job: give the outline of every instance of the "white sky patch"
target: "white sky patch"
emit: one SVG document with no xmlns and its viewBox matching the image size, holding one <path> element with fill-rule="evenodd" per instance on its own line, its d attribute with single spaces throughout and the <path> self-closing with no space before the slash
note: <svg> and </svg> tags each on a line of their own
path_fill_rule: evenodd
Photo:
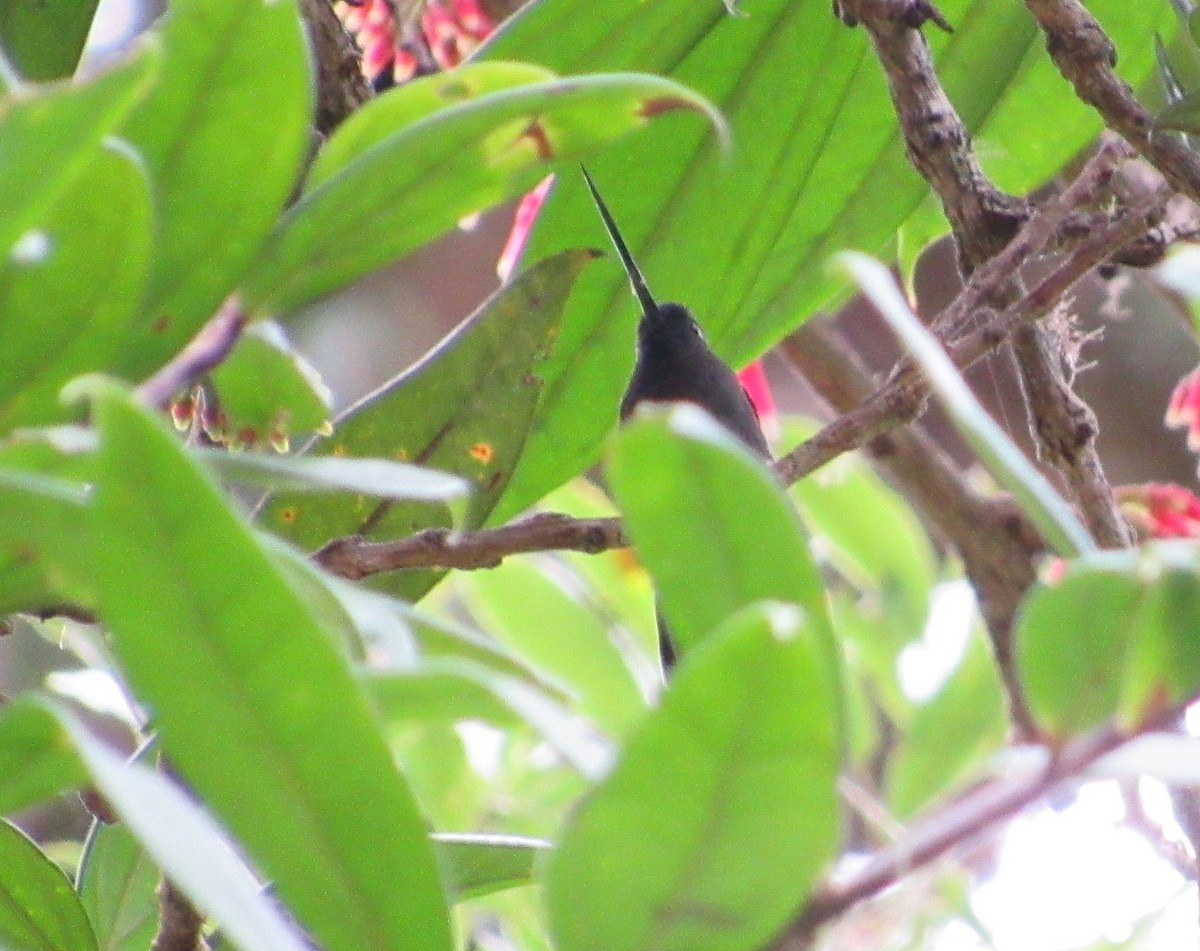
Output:
<svg viewBox="0 0 1200 951">
<path fill-rule="evenodd" d="M 902 649 L 897 662 L 899 683 L 906 696 L 918 703 L 926 701 L 936 694 L 961 662 L 976 615 L 976 600 L 970 584 L 965 579 L 938 584 L 932 591 L 930 609 L 921 639 Z"/>
<path fill-rule="evenodd" d="M 1061 951 L 1091 944 L 1099 940 L 1124 941 L 1130 936 L 1136 920 L 1160 911 L 1180 895 L 1183 879 L 1156 855 L 1148 843 L 1134 831 L 1119 827 L 1125 810 L 1114 782 L 1082 786 L 1075 804 L 1059 812 L 1045 807 L 1015 821 L 1008 827 L 995 876 L 974 891 L 973 906 L 994 936 L 996 951 Z M 1196 926 L 1193 912 L 1190 943 L 1195 946 Z"/>
</svg>

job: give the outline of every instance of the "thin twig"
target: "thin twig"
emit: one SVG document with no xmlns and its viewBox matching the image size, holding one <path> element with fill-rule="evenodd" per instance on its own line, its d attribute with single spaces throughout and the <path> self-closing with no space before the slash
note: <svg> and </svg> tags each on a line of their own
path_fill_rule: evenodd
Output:
<svg viewBox="0 0 1200 951">
<path fill-rule="evenodd" d="M 136 396 L 145 405 L 164 409 L 175 396 L 187 389 L 224 360 L 239 340 L 247 318 L 237 297 L 233 296 L 226 300 L 219 311 L 173 359 L 137 388 Z"/>
</svg>

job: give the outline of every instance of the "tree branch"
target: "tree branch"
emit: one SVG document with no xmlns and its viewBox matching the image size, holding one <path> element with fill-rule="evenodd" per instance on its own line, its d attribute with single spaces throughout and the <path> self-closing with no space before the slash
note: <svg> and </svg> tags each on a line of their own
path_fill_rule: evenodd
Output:
<svg viewBox="0 0 1200 951">
<path fill-rule="evenodd" d="M 1081 100 L 1095 108 L 1109 128 L 1118 133 L 1161 173 L 1173 187 L 1195 201 L 1200 202 L 1200 154 L 1192 150 L 1175 135 L 1156 133 L 1154 118 L 1137 100 L 1131 88 L 1114 70 L 1117 54 L 1114 46 L 1097 21 L 1079 0 L 1026 0 L 1026 4 L 1045 36 L 1049 55 Z"/>
<path fill-rule="evenodd" d="M 552 550 L 571 550 L 593 553 L 626 546 L 629 542 L 617 518 L 577 519 L 554 513 L 541 513 L 499 528 L 465 532 L 442 529 L 429 529 L 396 541 L 372 542 L 357 534 L 334 539 L 314 554 L 314 560 L 328 571 L 349 579 L 357 579 L 386 571 L 435 567 L 466 569 L 496 567 L 507 555 Z"/>
<path fill-rule="evenodd" d="M 1103 757 L 1140 736 L 1172 724 L 1187 704 L 1160 714 L 1131 733 L 1109 727 L 1077 739 L 1050 755 L 1042 767 L 1029 773 L 995 780 L 964 795 L 957 801 L 912 824 L 904 839 L 877 852 L 844 881 L 828 884 L 811 898 L 803 912 L 771 946 L 772 951 L 803 951 L 811 946 L 818 929 L 855 905 L 878 894 L 913 871 L 976 839 L 1067 781 L 1078 779 Z"/>
</svg>

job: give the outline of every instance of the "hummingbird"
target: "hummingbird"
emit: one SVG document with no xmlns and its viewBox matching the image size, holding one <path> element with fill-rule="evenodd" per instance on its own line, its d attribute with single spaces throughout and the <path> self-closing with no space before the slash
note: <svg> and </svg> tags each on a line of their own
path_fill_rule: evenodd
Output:
<svg viewBox="0 0 1200 951">
<path fill-rule="evenodd" d="M 711 350 L 697 321 L 685 306 L 675 302 L 657 303 L 589 172 L 581 166 L 588 188 L 642 311 L 637 330 L 637 353 L 634 371 L 620 404 L 620 418 L 624 422 L 642 402 L 690 402 L 701 407 L 759 457 L 768 462 L 772 458 L 756 410 L 733 370 Z M 664 671 L 670 671 L 676 659 L 676 650 L 660 612 L 658 618 L 660 653 Z"/>
</svg>

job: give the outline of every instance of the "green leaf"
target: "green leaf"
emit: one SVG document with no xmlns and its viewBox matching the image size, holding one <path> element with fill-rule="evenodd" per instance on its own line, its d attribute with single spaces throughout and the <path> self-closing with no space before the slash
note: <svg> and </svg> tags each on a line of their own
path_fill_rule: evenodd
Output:
<svg viewBox="0 0 1200 951">
<path fill-rule="evenodd" d="M 104 798 L 176 885 L 195 903 L 198 909 L 212 918 L 242 951 L 302 951 L 306 947 L 291 925 L 237 856 L 236 846 L 192 798 L 160 774 L 135 762 L 125 762 L 95 738 L 65 709 L 46 702 L 43 708 L 47 717 L 57 720 L 63 744 L 73 746 Z"/>
<path fill-rule="evenodd" d="M 918 708 L 916 715 L 895 744 L 887 774 L 887 797 L 892 811 L 900 820 L 908 819 L 933 799 L 944 794 L 965 778 L 973 775 L 986 758 L 1003 748 L 1008 726 L 1003 689 L 985 632 L 976 623 L 960 664 L 936 696 Z"/>
<path fill-rule="evenodd" d="M 81 86 L 61 85 L 23 88 L 0 99 L 0 193 L 4 202 L 0 216 L 0 248 L 5 256 L 37 258 L 46 245 L 35 230 L 60 198 L 92 162 L 104 137 L 112 133 L 148 90 L 157 73 L 158 57 L 156 48 L 144 45 L 138 54 L 124 64 Z"/>
<path fill-rule="evenodd" d="M 1200 557 L 1191 543 L 1156 543 L 1133 551 L 1100 553 L 1055 567 L 1055 579 L 1035 587 L 1021 609 L 1015 633 L 1019 665 L 1030 708 L 1042 728 L 1055 740 L 1067 739 L 1115 717 L 1121 726 L 1136 726 L 1158 710 L 1192 696 L 1200 687 L 1200 646 L 1196 641 L 1200 625 Z"/>
<path fill-rule="evenodd" d="M 277 323 L 263 321 L 249 327 L 232 352 L 210 375 L 220 411 L 219 432 L 209 434 L 238 447 L 271 445 L 285 452 L 291 438 L 297 434 L 307 434 L 326 428 L 330 415 L 330 393 L 313 367 L 288 343 Z"/>
<path fill-rule="evenodd" d="M 829 559 L 860 590 L 868 591 L 882 599 L 899 623 L 915 633 L 924 621 L 931 589 L 937 577 L 936 559 L 930 539 L 912 511 L 856 453 L 839 459 L 789 489 L 789 495 L 798 501 L 804 521 L 829 549 Z"/>
<path fill-rule="evenodd" d="M 43 703 L 29 695 L 24 695 L 0 706 L 0 814 L 8 815 L 29 807 L 69 789 L 83 787 L 86 775 L 77 757 L 64 740 L 61 728 L 46 712 Z"/>
<path fill-rule="evenodd" d="M 418 466 L 378 459 L 336 457 L 283 456 L 251 452 L 230 453 L 223 450 L 204 450 L 194 453 L 222 477 L 248 486 L 303 493 L 325 493 L 333 491 L 348 491 L 376 497 L 431 502 L 448 502 L 467 497 L 472 486 L 461 477 Z"/>
<path fill-rule="evenodd" d="M 691 404 L 678 404 L 669 410 L 640 413 L 613 438 L 606 473 L 636 548 L 658 585 L 664 612 L 680 648 L 686 653 L 738 610 L 761 599 L 788 600 L 800 604 L 810 616 L 810 623 L 826 640 L 830 665 L 836 656 L 822 585 L 797 514 L 768 471 L 707 414 Z"/>
<path fill-rule="evenodd" d="M 350 131 L 355 143 L 342 148 L 336 132 L 330 145 L 341 153 L 329 163 L 336 167 L 350 152 L 355 158 L 306 194 L 284 217 L 246 284 L 249 306 L 264 314 L 279 314 L 349 282 L 431 240 L 466 216 L 526 191 L 558 165 L 646 125 L 657 113 L 681 108 L 702 112 L 720 128 L 720 120 L 704 100 L 682 85 L 656 76 L 622 74 L 525 83 L 453 104 L 385 134 L 381 128 L 363 128 L 377 119 L 386 126 L 408 110 L 377 104 Z M 386 94 L 390 97 L 427 97 L 427 89 L 402 87 Z M 525 77 L 507 65 L 502 74 L 517 80 Z M 363 136 L 375 143 L 357 155 Z"/>
<path fill-rule="evenodd" d="M 335 423 L 335 436 L 317 445 L 316 451 L 336 456 L 398 458 L 463 476 L 476 484 L 463 527 L 477 527 L 485 522 L 522 450 L 539 391 L 538 371 L 558 333 L 560 315 L 575 280 L 595 253 L 576 249 L 540 263 L 501 288 L 424 359 L 346 411 Z M 259 517 L 264 525 L 306 549 L 315 549 L 335 537 L 362 532 L 375 539 L 403 537 L 424 528 L 451 525 L 450 513 L 422 505 L 393 505 L 373 521 L 379 504 L 359 494 L 316 500 L 291 493 L 272 498 Z M 441 574 L 434 572 L 405 573 L 374 578 L 371 584 L 414 598 L 428 590 Z"/>
<path fill-rule="evenodd" d="M 479 619 L 480 626 L 500 643 L 557 682 L 567 685 L 574 694 L 579 709 L 615 738 L 623 736 L 646 712 L 646 701 L 621 645 L 613 639 L 610 627 L 595 610 L 553 579 L 553 561 L 541 560 L 541 569 L 529 559 L 510 559 L 492 571 L 476 572 L 460 580 L 472 611 Z"/>
<path fill-rule="evenodd" d="M 258 251 L 291 193 L 310 142 L 312 95 L 308 49 L 295 0 L 173 0 L 159 30 L 165 55 L 159 85 L 123 130 L 144 156 L 153 180 L 160 219 L 148 299 L 144 302 L 142 326 L 119 368 L 135 378 L 154 370 L 188 341 L 232 290 Z"/>
<path fill-rule="evenodd" d="M 747 0 L 745 17 L 730 17 L 718 3 L 684 0 L 541 0 L 504 24 L 474 59 L 537 62 L 564 75 L 612 70 L 657 72 L 687 84 L 716 105 L 729 122 L 734 149 L 723 156 L 701 127 L 666 117 L 645 132 L 587 161 L 655 294 L 693 308 L 717 354 L 737 366 L 760 354 L 819 309 L 833 306 L 846 289 L 843 277 L 825 270 L 827 255 L 846 246 L 880 253 L 929 192 L 909 163 L 882 73 L 865 31 L 847 29 L 831 16 L 827 0 Z M 1074 95 L 1045 53 L 1044 39 L 1022 5 L 1005 0 L 945 0 L 937 5 L 955 26 L 952 36 L 926 30 L 940 76 L 988 171 L 1000 187 L 1021 195 L 1041 185 L 1100 132 L 1100 118 Z M 594 462 L 632 368 L 635 314 L 623 274 L 615 262 L 586 276 L 570 303 L 559 348 L 545 371 L 547 383 L 539 423 L 498 514 L 506 519 Z M 1128 0 L 1090 0 L 1088 6 L 1116 42 L 1122 75 L 1136 87 L 1154 69 L 1151 35 L 1175 31 L 1174 16 L 1166 3 L 1129 4 Z M 558 181 L 531 234 L 526 261 L 582 244 L 603 246 L 605 235 L 580 176 L 573 169 Z"/>
<path fill-rule="evenodd" d="M 997 481 L 1009 490 L 1048 543 L 1060 554 L 1068 556 L 1095 550 L 1095 543 L 1070 506 L 992 418 L 971 392 L 941 345 L 912 312 L 887 269 L 879 262 L 856 252 L 846 252 L 839 256 L 843 267 L 850 273 L 924 372 L 935 394 L 955 425 Z"/>
<path fill-rule="evenodd" d="M 490 834 L 435 833 L 433 837 L 440 864 L 450 892 L 457 901 L 473 898 L 509 888 L 532 883 L 535 862 L 551 845 L 546 840 L 527 837 Z"/>
<path fill-rule="evenodd" d="M 764 945 L 805 901 L 818 875 L 834 856 L 838 839 L 839 699 L 827 675 L 825 634 L 807 623 L 806 613 L 791 605 L 765 604 L 741 614 L 683 660 L 659 707 L 628 743 L 612 774 L 594 790 L 569 822 L 545 869 L 546 901 L 560 951 L 747 951 Z"/>
<path fill-rule="evenodd" d="M 159 905 L 156 890 L 162 874 L 126 825 L 95 822 L 85 844 L 77 885 L 81 901 L 95 930 L 99 951 L 142 951 L 151 946 L 158 926 Z"/>
<path fill-rule="evenodd" d="M 0 504 L 6 516 L 0 520 L 0 613 L 38 610 L 71 601 L 85 605 L 90 602 L 90 587 L 86 582 L 86 569 L 79 542 L 79 523 L 83 517 L 87 489 L 73 469 L 73 461 L 48 442 L 32 438 L 0 443 Z"/>
<path fill-rule="evenodd" d="M 18 71 L 26 78 L 37 81 L 46 81 L 68 77 L 76 70 L 99 0 L 58 0 L 52 4 L 33 0 L 6 0 L 0 7 L 0 51 L 10 57 Z"/>
<path fill-rule="evenodd" d="M 12 951 L 97 951 L 96 939 L 86 914 L 66 876 L 31 840 L 9 823 L 0 820 L 0 944 Z"/>
<path fill-rule="evenodd" d="M 110 367 L 127 341 L 143 289 L 150 252 L 152 223 L 149 188 L 138 159 L 120 148 L 102 148 L 53 205 L 32 225 L 45 243 L 45 254 L 29 260 L 9 255 L 0 260 L 0 322 L 0 431 L 61 420 L 79 415 L 60 404 L 58 392 L 73 376 Z"/>
<path fill-rule="evenodd" d="M 92 414 L 102 439 L 96 462 L 93 567 L 103 617 L 111 631 L 116 654 L 136 694 L 153 708 L 165 751 L 182 776 L 227 823 L 303 925 L 329 951 L 450 946 L 446 912 L 433 856 L 411 794 L 396 770 L 364 696 L 329 634 L 321 627 L 270 552 L 158 418 L 139 407 L 128 393 L 103 380 L 90 380 Z"/>
<path fill-rule="evenodd" d="M 486 95 L 557 78 L 553 72 L 543 67 L 522 63 L 488 63 L 484 64 L 466 64 L 459 68 L 415 79 L 374 98 L 357 110 L 339 126 L 334 136 L 323 146 L 305 180 L 305 192 L 312 192 L 366 154 L 373 147 L 386 143 L 391 136 L 420 120 L 425 120 L 445 108 L 468 103 Z"/>
<path fill-rule="evenodd" d="M 473 718 L 504 725 L 520 720 L 528 724 L 579 773 L 592 780 L 598 780 L 610 767 L 613 754 L 608 742 L 587 723 L 571 716 L 556 700 L 525 680 L 492 670 L 484 665 L 461 659 L 426 662 L 407 670 L 370 672 L 364 675 L 378 705 L 392 721 L 407 719 L 453 721 Z"/>
</svg>

